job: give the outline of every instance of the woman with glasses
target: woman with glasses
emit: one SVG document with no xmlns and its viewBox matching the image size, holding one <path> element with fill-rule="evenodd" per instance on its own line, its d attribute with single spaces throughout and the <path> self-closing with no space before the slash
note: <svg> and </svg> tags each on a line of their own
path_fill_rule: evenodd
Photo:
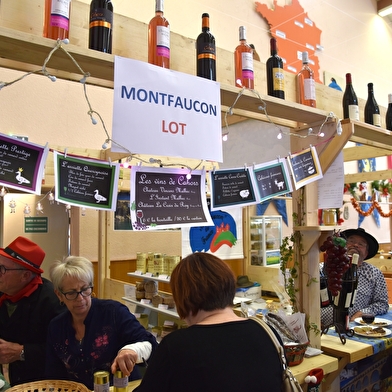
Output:
<svg viewBox="0 0 392 392">
<path fill-rule="evenodd" d="M 117 301 L 93 298 L 93 267 L 91 262 L 84 257 L 70 256 L 63 261 L 55 261 L 50 270 L 50 277 L 59 300 L 67 307 L 68 311 L 52 320 L 49 326 L 47 344 L 46 367 L 45 374 L 47 379 L 54 379 L 71 380 L 85 384 L 90 390 L 94 389 L 93 380 L 95 371 L 108 371 L 112 381 L 112 375 L 116 370 L 120 370 L 132 380 L 141 378 L 136 364 L 143 364 L 150 356 L 157 344 L 155 337 L 144 328 L 126 306 Z"/>
</svg>

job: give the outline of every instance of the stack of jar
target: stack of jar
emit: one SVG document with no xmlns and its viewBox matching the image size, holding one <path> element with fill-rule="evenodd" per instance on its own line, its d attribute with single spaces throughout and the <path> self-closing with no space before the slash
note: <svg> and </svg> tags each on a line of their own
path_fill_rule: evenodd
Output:
<svg viewBox="0 0 392 392">
<path fill-rule="evenodd" d="M 142 273 L 146 273 L 147 272 L 151 273 L 155 276 L 164 275 L 170 275 L 174 268 L 180 261 L 180 256 L 167 255 L 160 253 L 155 253 L 151 252 L 145 253 L 141 252 L 137 252 L 136 263 L 136 270 Z"/>
</svg>

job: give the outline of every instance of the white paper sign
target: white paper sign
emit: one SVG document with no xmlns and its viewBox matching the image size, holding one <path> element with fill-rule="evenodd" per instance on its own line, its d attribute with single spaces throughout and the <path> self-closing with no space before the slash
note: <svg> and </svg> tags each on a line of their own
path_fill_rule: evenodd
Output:
<svg viewBox="0 0 392 392">
<path fill-rule="evenodd" d="M 158 67 L 141 61 L 115 56 L 114 80 L 113 137 L 112 152 L 127 152 L 165 156 L 201 159 L 222 162 L 223 158 L 222 150 L 220 88 L 219 83 L 191 75 Z"/>
</svg>

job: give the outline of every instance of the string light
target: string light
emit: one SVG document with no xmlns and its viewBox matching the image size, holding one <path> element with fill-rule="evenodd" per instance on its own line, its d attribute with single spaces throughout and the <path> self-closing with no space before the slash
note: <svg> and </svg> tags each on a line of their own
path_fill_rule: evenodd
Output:
<svg viewBox="0 0 392 392">
<path fill-rule="evenodd" d="M 53 205 L 54 203 L 55 198 L 54 197 L 53 193 L 50 191 L 48 195 L 48 199 L 50 204 Z"/>
<path fill-rule="evenodd" d="M 24 208 L 24 211 L 23 211 L 25 215 L 26 216 L 30 216 L 31 209 L 29 205 L 27 203 Z"/>
<path fill-rule="evenodd" d="M 0 191 L 0 198 L 4 197 L 7 193 L 7 192 L 4 187 L 5 186 L 3 186 Z"/>
<path fill-rule="evenodd" d="M 43 215 L 43 207 L 41 203 L 42 202 L 38 202 L 36 208 L 37 212 L 41 212 Z"/>
<path fill-rule="evenodd" d="M 227 132 L 222 135 L 222 139 L 224 142 L 228 140 L 228 134 L 230 133 Z"/>
<path fill-rule="evenodd" d="M 9 201 L 9 206 L 11 210 L 10 212 L 13 213 L 15 213 L 16 203 L 14 199 L 11 199 L 10 203 Z"/>
</svg>

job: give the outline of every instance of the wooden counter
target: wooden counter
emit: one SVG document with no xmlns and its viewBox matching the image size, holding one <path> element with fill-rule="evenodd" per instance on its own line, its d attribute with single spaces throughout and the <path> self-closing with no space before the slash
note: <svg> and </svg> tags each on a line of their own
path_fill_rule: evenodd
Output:
<svg viewBox="0 0 392 392">
<path fill-rule="evenodd" d="M 300 384 L 304 384 L 304 379 L 309 373 L 309 371 L 315 368 L 322 368 L 325 374 L 329 373 L 334 372 L 338 369 L 338 359 L 332 357 L 327 355 L 322 354 L 317 356 L 309 358 L 304 358 L 304 361 L 299 365 L 291 367 L 292 372 L 299 382 Z M 127 392 L 131 392 L 140 384 L 141 380 L 137 380 L 129 383 L 128 387 Z"/>
</svg>

